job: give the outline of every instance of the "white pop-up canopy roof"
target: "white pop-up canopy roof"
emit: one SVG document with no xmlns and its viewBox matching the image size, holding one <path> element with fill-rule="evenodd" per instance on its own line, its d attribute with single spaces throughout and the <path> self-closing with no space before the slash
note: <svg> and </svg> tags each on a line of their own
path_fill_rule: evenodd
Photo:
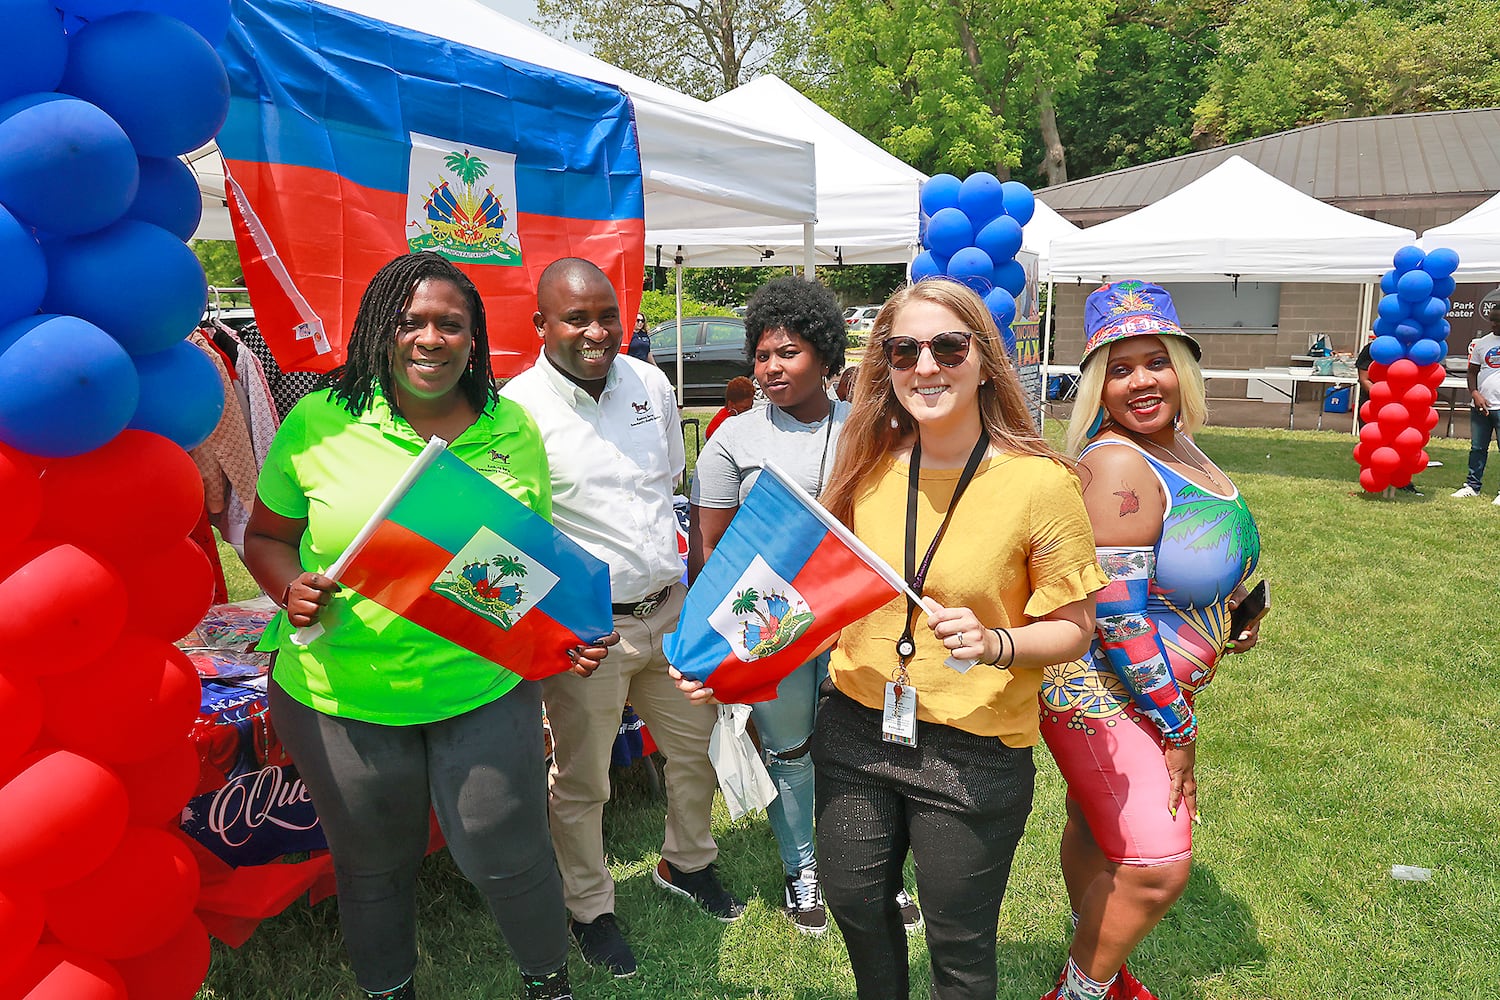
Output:
<svg viewBox="0 0 1500 1000">
<path fill-rule="evenodd" d="M 798 229 L 815 220 L 817 206 L 813 148 L 808 142 L 721 116 L 701 101 L 626 72 L 470 0 L 323 0 L 327 5 L 515 59 L 618 86 L 630 95 L 634 106 L 642 165 L 648 245 L 652 229 L 751 226 L 774 220 Z M 206 239 L 232 239 L 224 199 L 222 163 L 215 149 L 204 148 L 184 158 L 196 171 L 205 204 L 204 220 L 195 236 Z"/>
<path fill-rule="evenodd" d="M 1431 228 L 1424 232 L 1421 242 L 1423 249 L 1428 251 L 1441 247 L 1451 248 L 1459 254 L 1460 266 L 1453 276 L 1458 281 L 1500 279 L 1500 194 L 1497 194 L 1466 214 L 1444 225 Z"/>
<path fill-rule="evenodd" d="M 817 222 L 813 235 L 816 262 L 822 264 L 908 263 L 917 252 L 920 189 L 927 176 L 876 146 L 774 75 L 764 75 L 707 103 L 709 108 L 753 127 L 796 137 L 815 145 L 817 188 Z M 660 231 L 648 217 L 647 245 L 661 245 L 665 257 L 673 257 L 681 246 L 684 266 L 744 266 L 800 263 L 805 248 L 802 227 L 772 220 L 746 227 L 724 227 L 706 220 L 679 229 Z"/>
<path fill-rule="evenodd" d="M 1317 200 L 1270 176 L 1239 156 L 1232 156 L 1218 167 L 1163 199 L 1125 216 L 1055 239 L 1050 246 L 1052 278 L 1102 279 L 1140 276 L 1159 281 L 1219 281 L 1239 277 L 1264 281 L 1365 283 L 1390 269 L 1393 252 L 1416 239 L 1412 231 L 1349 213 Z"/>
<path fill-rule="evenodd" d="M 1050 248 L 1053 241 L 1082 231 L 1079 227 L 1064 218 L 1038 198 L 1035 202 L 1033 218 L 1024 226 L 1022 249 L 1036 254 L 1038 258 L 1038 277 L 1045 281 L 1051 274 Z"/>
</svg>

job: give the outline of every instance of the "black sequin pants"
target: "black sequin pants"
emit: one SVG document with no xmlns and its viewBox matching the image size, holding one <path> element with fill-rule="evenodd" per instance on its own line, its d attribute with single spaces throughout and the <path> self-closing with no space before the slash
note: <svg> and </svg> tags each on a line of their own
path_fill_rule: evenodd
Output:
<svg viewBox="0 0 1500 1000">
<path fill-rule="evenodd" d="M 880 737 L 881 715 L 836 692 L 827 698 L 817 717 L 813 748 L 818 869 L 825 898 L 846 942 L 861 1000 L 907 1000 L 909 994 L 908 952 L 904 928 L 894 897 L 902 885 L 902 870 L 908 849 L 913 856 L 932 969 L 931 997 L 935 1000 L 993 1000 L 997 992 L 996 947 L 998 916 L 1013 857 L 1032 805 L 1035 771 L 1030 748 L 1009 749 L 998 738 L 977 736 L 951 727 L 920 722 L 916 748 L 883 742 Z"/>
</svg>

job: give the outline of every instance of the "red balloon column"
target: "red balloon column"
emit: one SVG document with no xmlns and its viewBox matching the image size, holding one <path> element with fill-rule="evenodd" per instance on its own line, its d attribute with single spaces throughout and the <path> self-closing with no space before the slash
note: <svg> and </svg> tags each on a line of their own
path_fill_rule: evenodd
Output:
<svg viewBox="0 0 1500 1000">
<path fill-rule="evenodd" d="M 1444 362 L 1449 325 L 1446 318 L 1459 259 L 1453 250 L 1437 249 L 1425 254 L 1419 247 L 1407 246 L 1395 252 L 1392 268 L 1381 278 L 1382 295 L 1372 329 L 1376 336 L 1370 347 L 1370 398 L 1361 405 L 1359 415 L 1362 425 L 1353 455 L 1362 468 L 1359 478 L 1362 489 L 1373 493 L 1406 486 L 1430 461 L 1425 448 L 1439 415 L 1432 406 L 1445 375 Z"/>
<path fill-rule="evenodd" d="M 193 914 L 199 891 L 197 865 L 174 825 L 198 770 L 186 738 L 199 706 L 197 674 L 171 642 L 194 625 L 212 598 L 204 557 L 186 540 L 204 504 L 200 476 L 188 453 L 216 427 L 225 401 L 213 366 L 186 340 L 206 304 L 205 276 L 185 241 L 196 227 L 202 204 L 190 171 L 177 157 L 215 136 L 228 110 L 228 80 L 213 47 L 228 26 L 228 0 L 0 0 L 0 349 L 0 672 L 0 1000 L 191 1000 L 209 965 L 207 932 Z"/>
</svg>

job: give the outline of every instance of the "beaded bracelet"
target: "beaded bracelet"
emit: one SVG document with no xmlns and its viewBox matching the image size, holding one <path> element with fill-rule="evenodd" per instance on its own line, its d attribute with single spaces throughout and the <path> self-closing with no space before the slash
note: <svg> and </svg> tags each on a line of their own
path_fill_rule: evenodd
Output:
<svg viewBox="0 0 1500 1000">
<path fill-rule="evenodd" d="M 1192 717 L 1183 726 L 1173 733 L 1164 734 L 1164 741 L 1170 745 L 1179 749 L 1194 743 L 1197 737 L 1196 718 Z"/>
</svg>

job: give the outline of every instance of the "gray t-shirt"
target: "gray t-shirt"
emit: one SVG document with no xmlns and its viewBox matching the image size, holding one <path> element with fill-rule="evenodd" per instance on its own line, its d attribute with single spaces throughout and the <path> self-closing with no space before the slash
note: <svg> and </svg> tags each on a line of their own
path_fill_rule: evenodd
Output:
<svg viewBox="0 0 1500 1000">
<path fill-rule="evenodd" d="M 818 496 L 831 474 L 840 434 L 851 408 L 847 402 L 833 401 L 829 417 L 814 423 L 801 423 L 770 403 L 724 421 L 704 447 L 697 461 L 690 501 L 697 506 L 722 509 L 740 506 L 768 458 L 812 495 Z"/>
</svg>

